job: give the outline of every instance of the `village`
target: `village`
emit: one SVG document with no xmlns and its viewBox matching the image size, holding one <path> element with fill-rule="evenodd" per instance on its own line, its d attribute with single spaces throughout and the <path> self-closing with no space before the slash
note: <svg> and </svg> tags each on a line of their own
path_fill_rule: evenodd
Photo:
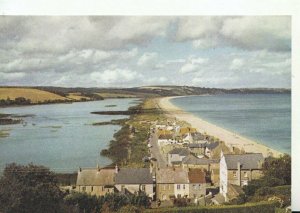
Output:
<svg viewBox="0 0 300 213">
<path fill-rule="evenodd" d="M 141 161 L 147 162 L 149 166 L 145 168 L 133 168 L 123 167 L 119 165 L 112 167 L 79 168 L 77 178 L 76 187 L 72 187 L 74 191 L 86 193 L 91 195 L 102 196 L 109 193 L 136 194 L 143 192 L 148 196 L 152 203 L 151 207 L 165 207 L 174 205 L 174 199 L 185 199 L 190 205 L 220 205 L 238 198 L 243 192 L 242 187 L 248 184 L 249 181 L 262 178 L 262 165 L 266 156 L 261 153 L 247 153 L 243 150 L 233 146 L 229 147 L 222 141 L 217 138 L 199 132 L 194 128 L 189 125 L 181 123 L 173 119 L 162 122 L 152 122 L 149 131 L 149 137 L 147 144 L 149 155 L 144 157 Z"/>
</svg>

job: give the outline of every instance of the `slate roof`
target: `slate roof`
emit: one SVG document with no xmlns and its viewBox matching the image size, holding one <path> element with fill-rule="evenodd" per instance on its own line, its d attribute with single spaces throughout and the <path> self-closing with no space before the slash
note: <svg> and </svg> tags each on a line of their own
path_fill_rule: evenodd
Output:
<svg viewBox="0 0 300 213">
<path fill-rule="evenodd" d="M 220 162 L 219 161 L 218 159 L 214 159 L 200 158 L 195 157 L 197 156 L 191 155 L 186 156 L 188 157 L 183 158 L 182 163 L 185 164 L 189 164 L 202 165 L 206 165 L 216 163 Z"/>
<path fill-rule="evenodd" d="M 188 173 L 189 183 L 206 183 L 206 173 L 200 169 L 190 169 Z"/>
<path fill-rule="evenodd" d="M 204 135 L 200 134 L 202 133 L 194 132 L 196 133 L 191 133 L 191 135 L 194 141 L 200 141 L 205 139 Z"/>
<path fill-rule="evenodd" d="M 190 152 L 189 151 L 188 149 L 184 148 L 176 148 L 172 150 L 168 153 L 171 154 L 177 154 L 181 156 L 188 156 Z"/>
<path fill-rule="evenodd" d="M 210 143 L 207 143 L 206 147 L 210 150 L 212 150 L 216 148 L 219 144 L 219 142 L 214 142 Z"/>
<path fill-rule="evenodd" d="M 115 170 L 113 169 L 103 169 L 93 168 L 91 169 L 83 169 L 79 172 L 78 172 L 76 185 L 85 186 L 97 186 L 114 185 Z"/>
<path fill-rule="evenodd" d="M 153 182 L 152 176 L 150 172 L 150 169 L 146 168 L 121 168 L 116 175 L 115 180 L 116 184 L 152 184 Z"/>
<path fill-rule="evenodd" d="M 247 154 L 233 155 L 224 155 L 225 160 L 227 165 L 227 169 L 237 169 L 237 165 L 239 161 L 241 165 L 241 169 L 247 169 L 245 170 L 254 169 L 261 169 L 261 164 L 264 160 L 262 153 L 245 153 Z"/>
<path fill-rule="evenodd" d="M 157 170 L 156 175 L 156 183 L 168 183 L 173 184 L 178 183 L 184 184 L 182 183 L 187 183 L 189 182 L 188 178 L 188 174 L 187 170 L 180 168 L 164 168 L 166 169 L 161 169 Z"/>
<path fill-rule="evenodd" d="M 187 147 L 192 148 L 205 148 L 207 144 L 205 143 L 192 143 L 187 145 L 189 146 Z"/>
</svg>

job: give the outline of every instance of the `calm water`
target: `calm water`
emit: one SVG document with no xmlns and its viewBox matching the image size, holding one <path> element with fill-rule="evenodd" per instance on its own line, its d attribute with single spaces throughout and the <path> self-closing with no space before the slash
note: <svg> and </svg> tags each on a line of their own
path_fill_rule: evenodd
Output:
<svg viewBox="0 0 300 213">
<path fill-rule="evenodd" d="M 70 104 L 64 104 L 42 105 L 18 107 L 1 108 L 0 113 L 8 113 L 24 115 L 29 114 L 34 116 L 24 118 L 28 125 L 21 124 L 0 126 L 0 130 L 8 130 L 9 136 L 0 138 L 0 173 L 7 163 L 14 162 L 25 164 L 31 162 L 49 167 L 53 170 L 60 172 L 67 172 L 76 171 L 79 167 L 95 167 L 97 163 L 104 165 L 111 163 L 110 159 L 100 156 L 100 151 L 108 146 L 109 142 L 113 137 L 113 134 L 120 129 L 120 126 L 113 125 L 95 126 L 90 125 L 95 122 L 108 121 L 127 117 L 128 116 L 110 115 L 101 115 L 91 114 L 92 111 L 119 110 L 126 110 L 131 106 L 135 105 L 136 99 L 109 99 L 101 101 L 76 103 Z M 104 107 L 107 105 L 116 105 L 116 107 Z"/>
<path fill-rule="evenodd" d="M 172 99 L 172 103 L 181 108 L 216 125 L 237 133 L 273 148 L 286 153 L 291 153 L 291 98 L 290 94 L 235 94 L 233 95 L 198 96 L 197 96 Z"/>
</svg>

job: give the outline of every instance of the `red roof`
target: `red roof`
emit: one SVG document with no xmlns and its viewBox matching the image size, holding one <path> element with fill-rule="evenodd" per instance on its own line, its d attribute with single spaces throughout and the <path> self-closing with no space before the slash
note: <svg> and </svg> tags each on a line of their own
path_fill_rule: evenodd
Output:
<svg viewBox="0 0 300 213">
<path fill-rule="evenodd" d="M 190 169 L 188 173 L 189 181 L 191 183 L 206 183 L 206 173 L 200 169 Z"/>
</svg>

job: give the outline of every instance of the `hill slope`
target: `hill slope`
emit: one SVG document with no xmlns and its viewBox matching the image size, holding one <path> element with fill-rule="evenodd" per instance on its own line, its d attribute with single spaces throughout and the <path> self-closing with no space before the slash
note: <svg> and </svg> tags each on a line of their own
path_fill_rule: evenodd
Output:
<svg viewBox="0 0 300 213">
<path fill-rule="evenodd" d="M 68 98 L 49 92 L 37 89 L 27 88 L 20 88 L 6 87 L 8 88 L 2 87 L 4 88 L 0 88 L 0 99 L 4 99 L 5 100 L 8 98 L 12 100 L 14 100 L 19 97 L 22 97 L 26 99 L 30 99 L 31 101 L 31 103 L 35 103 L 49 101 L 54 101 L 58 100 L 61 101 L 68 100 Z"/>
</svg>

